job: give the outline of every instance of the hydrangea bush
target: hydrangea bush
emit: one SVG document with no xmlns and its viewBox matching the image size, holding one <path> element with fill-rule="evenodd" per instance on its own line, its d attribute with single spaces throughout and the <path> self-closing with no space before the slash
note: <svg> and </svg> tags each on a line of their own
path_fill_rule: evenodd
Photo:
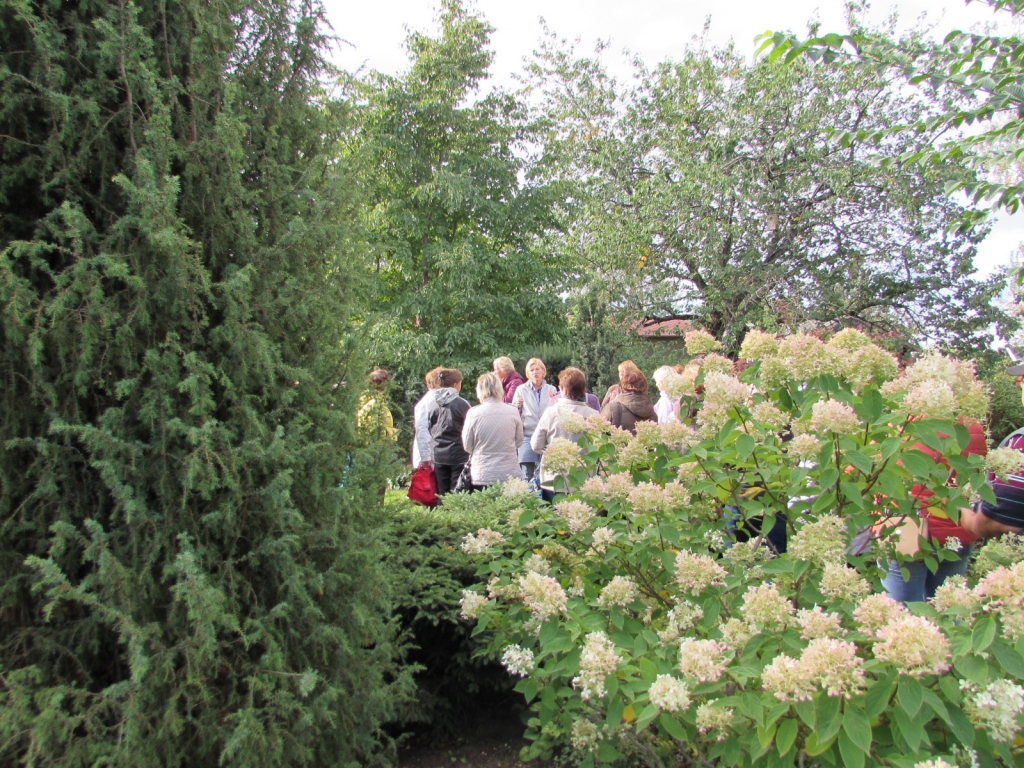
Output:
<svg viewBox="0 0 1024 768">
<path fill-rule="evenodd" d="M 520 499 L 502 532 L 483 530 L 467 537 L 464 548 L 479 555 L 481 586 L 464 594 L 462 615 L 490 638 L 489 652 L 501 659 L 532 708 L 525 758 L 570 752 L 584 766 L 623 761 L 631 765 L 898 766 L 1012 764 L 1024 693 L 1024 564 L 991 564 L 976 583 L 950 578 L 931 603 L 904 607 L 881 592 L 879 563 L 905 557 L 894 551 L 901 522 L 921 514 L 920 488 L 933 492 L 927 505 L 956 519 L 959 509 L 979 495 L 991 498 L 982 457 L 961 455 L 970 438 L 962 420 L 984 417 L 987 396 L 971 365 L 933 353 L 898 374 L 896 359 L 856 331 L 842 331 L 827 342 L 800 333 L 781 340 L 756 331 L 749 333 L 740 354 L 752 362 L 738 379 L 716 361 L 696 378 L 670 377 L 669 388 L 699 409 L 693 424 L 640 424 L 635 438 L 596 418 L 566 426 L 584 437 L 550 447 L 544 460 L 574 492 L 545 505 L 516 482 L 505 492 Z M 918 555 L 932 569 L 954 553 L 921 540 Z M 777 552 L 766 534 L 778 524 L 787 530 L 788 552 Z M 920 450 L 924 446 L 946 457 L 943 464 Z M 701 338 L 703 352 L 715 346 Z"/>
</svg>

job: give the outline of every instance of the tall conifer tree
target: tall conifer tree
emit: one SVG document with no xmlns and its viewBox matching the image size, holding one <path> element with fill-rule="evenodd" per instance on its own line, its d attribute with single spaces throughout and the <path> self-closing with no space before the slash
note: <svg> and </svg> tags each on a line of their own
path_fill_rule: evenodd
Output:
<svg viewBox="0 0 1024 768">
<path fill-rule="evenodd" d="M 340 489 L 354 436 L 351 414 L 361 374 L 355 364 L 347 318 L 354 300 L 350 184 L 333 157 L 345 110 L 324 91 L 322 12 L 317 2 L 168 0 L 6 1 L 0 6 L 0 600 L 0 763 L 64 766 L 343 765 L 374 749 L 377 725 L 388 717 L 406 679 L 396 671 L 368 521 L 378 494 L 364 493 L 357 460 Z"/>
</svg>

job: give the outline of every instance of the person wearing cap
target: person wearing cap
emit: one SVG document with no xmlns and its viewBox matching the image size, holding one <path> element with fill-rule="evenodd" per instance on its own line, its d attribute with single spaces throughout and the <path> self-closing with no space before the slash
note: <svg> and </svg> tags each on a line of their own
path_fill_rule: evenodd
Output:
<svg viewBox="0 0 1024 768">
<path fill-rule="evenodd" d="M 1024 475 L 1012 474 L 1003 479 L 990 474 L 989 483 L 996 496 L 996 503 L 992 504 L 983 500 L 972 507 L 962 509 L 959 522 L 961 526 L 980 538 L 992 538 L 1007 533 L 1020 534 L 1024 529 Z M 1024 452 L 1024 429 L 1018 429 L 1006 437 L 1000 444 L 999 448 L 1012 448 Z M 1015 377 L 1015 382 L 1019 388 L 1024 384 L 1024 364 L 1017 364 L 1007 369 L 1006 374 Z M 1024 402 L 1024 390 L 1022 390 L 1022 402 Z"/>
</svg>

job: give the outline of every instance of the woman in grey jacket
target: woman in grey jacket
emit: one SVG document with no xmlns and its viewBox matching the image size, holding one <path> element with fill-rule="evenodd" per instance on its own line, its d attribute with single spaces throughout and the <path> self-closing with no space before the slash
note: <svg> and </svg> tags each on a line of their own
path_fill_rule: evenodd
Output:
<svg viewBox="0 0 1024 768">
<path fill-rule="evenodd" d="M 528 481 L 532 479 L 541 456 L 531 447 L 530 441 L 542 414 L 551 404 L 551 399 L 557 392 L 556 388 L 545 382 L 546 367 L 540 358 L 532 358 L 527 363 L 526 370 L 528 381 L 517 388 L 513 397 L 513 404 L 517 407 L 522 418 L 524 436 L 519 449 L 519 463 L 523 479 Z"/>
<path fill-rule="evenodd" d="M 582 434 L 571 433 L 565 428 L 563 420 L 566 415 L 573 414 L 583 419 L 600 414 L 586 403 L 586 383 L 585 374 L 578 368 L 570 367 L 563 370 L 559 375 L 559 388 L 562 395 L 555 404 L 543 413 L 531 440 L 531 446 L 538 454 L 543 454 L 553 441 L 560 438 L 575 442 Z M 542 461 L 541 466 L 541 480 L 542 498 L 547 501 L 553 501 L 556 490 L 555 486 L 559 477 L 556 473 L 548 471 Z M 570 492 L 573 490 L 559 487 L 557 492 Z"/>
<path fill-rule="evenodd" d="M 469 461 L 472 483 L 476 489 L 517 476 L 519 469 L 517 447 L 523 442 L 523 426 L 517 408 L 502 402 L 503 392 L 501 381 L 494 373 L 485 373 L 478 378 L 476 392 L 480 404 L 471 408 L 466 415 L 462 435 L 463 447 L 470 457 Z"/>
</svg>

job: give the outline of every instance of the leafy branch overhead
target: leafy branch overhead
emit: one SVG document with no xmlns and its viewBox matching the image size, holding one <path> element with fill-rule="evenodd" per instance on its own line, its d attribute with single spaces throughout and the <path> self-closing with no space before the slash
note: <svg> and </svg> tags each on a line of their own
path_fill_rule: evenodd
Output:
<svg viewBox="0 0 1024 768">
<path fill-rule="evenodd" d="M 848 34 L 833 33 L 802 40 L 788 33 L 768 32 L 761 36 L 760 54 L 767 52 L 769 62 L 782 58 L 788 64 L 803 56 L 832 65 L 851 60 L 896 73 L 911 84 L 927 92 L 945 97 L 948 103 L 943 111 L 881 131 L 862 130 L 839 132 L 841 142 L 870 142 L 878 146 L 896 133 L 909 131 L 936 139 L 934 146 L 905 151 L 888 162 L 922 163 L 935 165 L 968 157 L 985 171 L 1011 166 L 1014 172 L 1009 180 L 994 173 L 985 178 L 947 182 L 946 189 L 949 193 L 964 191 L 976 204 L 984 201 L 994 209 L 1003 208 L 1012 213 L 1019 209 L 1024 191 L 1018 164 L 1024 156 L 1024 43 L 1019 36 L 952 31 L 939 43 L 915 36 L 897 41 L 859 28 Z M 1016 21 L 1024 11 L 1022 0 L 975 0 Z M 963 219 L 966 227 L 985 219 L 986 211 L 970 211 Z M 953 131 L 956 137 L 942 138 Z"/>
</svg>

